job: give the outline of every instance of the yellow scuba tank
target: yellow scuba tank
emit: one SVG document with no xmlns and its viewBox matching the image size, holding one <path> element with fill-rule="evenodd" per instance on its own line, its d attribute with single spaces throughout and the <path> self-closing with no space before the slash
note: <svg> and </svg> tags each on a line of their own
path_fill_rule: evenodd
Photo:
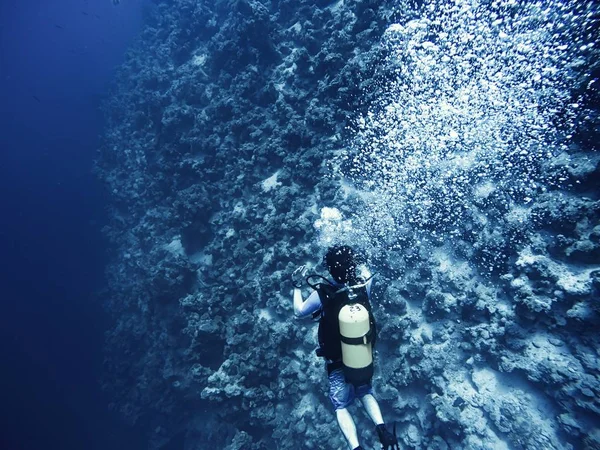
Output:
<svg viewBox="0 0 600 450">
<path fill-rule="evenodd" d="M 338 316 L 344 372 L 347 381 L 357 386 L 364 384 L 369 383 L 373 375 L 372 333 L 369 312 L 364 306 L 359 303 L 349 304 L 342 307 Z"/>
</svg>

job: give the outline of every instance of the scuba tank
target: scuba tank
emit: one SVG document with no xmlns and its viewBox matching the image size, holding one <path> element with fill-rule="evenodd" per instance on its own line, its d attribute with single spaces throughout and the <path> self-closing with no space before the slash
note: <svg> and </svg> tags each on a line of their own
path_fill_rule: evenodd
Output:
<svg viewBox="0 0 600 450">
<path fill-rule="evenodd" d="M 321 310 L 315 313 L 314 318 L 319 318 L 319 347 L 316 355 L 332 361 L 341 361 L 346 381 L 357 386 L 369 383 L 373 375 L 373 347 L 376 336 L 375 321 L 370 309 L 369 300 L 365 289 L 372 276 L 360 284 L 340 288 L 319 275 L 313 275 L 307 278 L 308 285 L 319 291 L 323 306 Z M 325 283 L 313 284 L 309 281 L 314 277 L 320 278 Z"/>
<path fill-rule="evenodd" d="M 370 317 L 369 313 L 365 307 L 359 303 L 349 304 L 342 307 L 338 317 L 341 342 L 342 359 L 346 381 L 357 386 L 369 383 L 373 375 L 373 371 L 372 332 L 370 324 Z"/>
</svg>

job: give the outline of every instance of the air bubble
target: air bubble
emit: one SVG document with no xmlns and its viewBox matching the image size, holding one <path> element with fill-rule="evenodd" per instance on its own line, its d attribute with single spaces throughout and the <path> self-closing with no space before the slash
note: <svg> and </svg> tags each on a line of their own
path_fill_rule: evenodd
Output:
<svg viewBox="0 0 600 450">
<path fill-rule="evenodd" d="M 392 25 L 384 35 L 383 46 L 389 50 L 387 58 L 378 69 L 387 81 L 375 84 L 376 90 L 364 93 L 374 99 L 366 113 L 357 117 L 350 155 L 333 163 L 347 184 L 353 186 L 358 194 L 348 236 L 367 236 L 371 250 L 427 244 L 431 236 L 467 235 L 472 211 L 481 209 L 484 201 L 507 211 L 515 204 L 534 205 L 539 196 L 566 177 L 546 172 L 544 165 L 556 160 L 574 134 L 574 110 L 581 108 L 574 95 L 576 80 L 591 86 L 593 82 L 575 71 L 584 71 L 583 46 L 574 44 L 585 29 L 585 17 L 573 17 L 575 6 L 563 5 L 558 0 L 548 0 L 543 13 L 535 3 L 498 0 L 498 8 L 511 8 L 511 14 L 500 14 L 490 3 L 477 2 L 477 7 L 463 8 L 474 3 L 457 0 L 450 5 L 441 1 L 428 2 L 434 9 L 424 17 L 410 21 L 404 27 Z M 522 218 L 525 227 L 533 218 Z"/>
</svg>

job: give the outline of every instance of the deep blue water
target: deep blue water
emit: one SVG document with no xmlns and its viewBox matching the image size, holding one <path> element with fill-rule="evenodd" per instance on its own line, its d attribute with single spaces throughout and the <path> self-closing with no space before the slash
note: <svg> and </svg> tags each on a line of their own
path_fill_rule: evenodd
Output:
<svg viewBox="0 0 600 450">
<path fill-rule="evenodd" d="M 97 294 L 103 285 L 107 251 L 100 229 L 106 216 L 102 188 L 91 171 L 103 124 L 99 107 L 102 97 L 107 94 L 116 69 L 140 28 L 143 18 L 143 0 L 132 0 L 115 7 L 110 0 L 3 0 L 0 4 L 0 247 L 0 355 L 1 359 L 0 392 L 1 403 L 0 449 L 75 449 L 140 448 L 135 431 L 127 431 L 109 411 L 98 381 L 101 375 L 103 334 L 106 324 Z"/>
</svg>

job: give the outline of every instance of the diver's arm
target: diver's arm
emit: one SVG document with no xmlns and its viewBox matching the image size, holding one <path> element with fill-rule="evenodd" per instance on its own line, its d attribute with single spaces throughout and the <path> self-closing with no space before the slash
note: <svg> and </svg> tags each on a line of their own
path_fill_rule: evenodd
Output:
<svg viewBox="0 0 600 450">
<path fill-rule="evenodd" d="M 319 309 L 321 305 L 321 302 L 317 291 L 313 291 L 309 297 L 304 301 L 302 297 L 301 289 L 297 288 L 294 288 L 293 299 L 294 313 L 296 318 L 300 318 L 305 317 L 310 315 Z"/>
<path fill-rule="evenodd" d="M 297 288 L 294 288 L 293 297 L 293 299 L 294 313 L 296 317 L 300 317 L 301 316 L 301 312 L 302 306 L 304 302 L 302 295 L 301 289 Z"/>
</svg>

